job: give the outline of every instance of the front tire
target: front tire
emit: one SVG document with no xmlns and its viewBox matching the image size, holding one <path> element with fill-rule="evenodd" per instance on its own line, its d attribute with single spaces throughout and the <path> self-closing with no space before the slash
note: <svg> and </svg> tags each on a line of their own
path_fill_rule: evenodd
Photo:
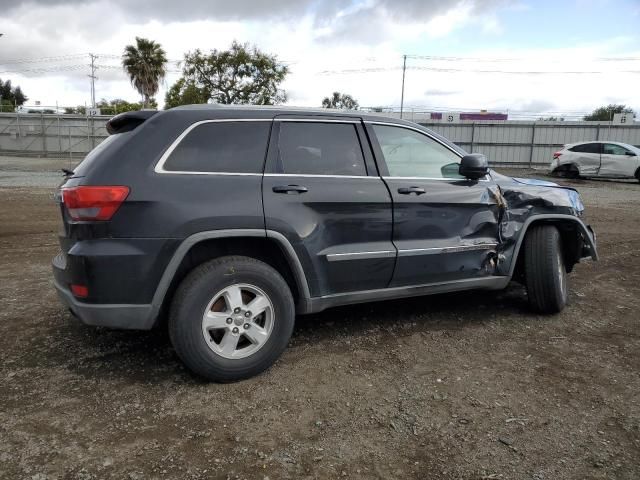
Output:
<svg viewBox="0 0 640 480">
<path fill-rule="evenodd" d="M 189 273 L 179 286 L 172 302 L 169 317 L 169 332 L 172 343 L 178 355 L 190 370 L 209 380 L 221 382 L 235 381 L 257 375 L 272 365 L 285 349 L 292 333 L 295 320 L 295 311 L 293 298 L 287 283 L 277 271 L 265 263 L 249 257 L 227 256 L 204 263 Z"/>
<path fill-rule="evenodd" d="M 551 225 L 533 225 L 526 234 L 524 255 L 525 265 L 525 280 L 530 308 L 536 312 L 548 314 L 557 313 L 563 310 L 567 303 L 568 297 L 568 289 L 567 272 L 563 256 L 560 233 L 556 227 Z"/>
</svg>

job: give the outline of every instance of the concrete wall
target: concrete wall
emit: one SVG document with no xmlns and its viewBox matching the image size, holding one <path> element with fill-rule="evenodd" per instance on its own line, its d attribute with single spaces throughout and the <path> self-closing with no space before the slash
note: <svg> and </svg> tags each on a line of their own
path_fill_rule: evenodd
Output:
<svg viewBox="0 0 640 480">
<path fill-rule="evenodd" d="M 565 144 L 588 140 L 617 141 L 640 146 L 640 122 L 629 125 L 613 125 L 608 122 L 564 122 L 494 121 L 450 123 L 426 121 L 420 123 L 448 138 L 466 150 L 485 154 L 493 165 L 525 166 L 546 165 L 551 161 L 553 153 Z M 107 137 L 105 125 L 109 117 L 104 116 L 92 118 L 82 116 L 0 113 L 0 155 L 79 158 L 83 156 Z"/>
</svg>

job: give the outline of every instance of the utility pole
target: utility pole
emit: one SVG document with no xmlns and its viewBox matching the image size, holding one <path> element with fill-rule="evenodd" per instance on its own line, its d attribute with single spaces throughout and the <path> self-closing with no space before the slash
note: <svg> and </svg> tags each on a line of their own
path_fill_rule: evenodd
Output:
<svg viewBox="0 0 640 480">
<path fill-rule="evenodd" d="M 406 63 L 407 59 L 407 55 L 403 55 L 403 59 L 402 80 L 402 87 L 401 96 L 400 115 L 401 120 L 403 117 L 404 95 L 405 83 Z"/>
<path fill-rule="evenodd" d="M 95 95 L 95 81 L 98 78 L 94 75 L 97 68 L 95 65 L 95 59 L 98 57 L 90 52 L 89 54 L 91 60 L 91 64 L 89 65 L 91 69 L 91 74 L 87 76 L 91 79 L 91 100 L 92 108 L 96 108 Z"/>
</svg>

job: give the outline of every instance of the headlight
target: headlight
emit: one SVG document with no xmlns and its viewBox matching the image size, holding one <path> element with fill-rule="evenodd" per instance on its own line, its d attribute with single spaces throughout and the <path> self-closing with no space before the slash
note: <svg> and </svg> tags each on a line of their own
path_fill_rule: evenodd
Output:
<svg viewBox="0 0 640 480">
<path fill-rule="evenodd" d="M 584 210 L 584 206 L 583 204 L 579 193 L 573 190 L 567 190 L 567 193 L 572 206 L 580 215 Z"/>
</svg>

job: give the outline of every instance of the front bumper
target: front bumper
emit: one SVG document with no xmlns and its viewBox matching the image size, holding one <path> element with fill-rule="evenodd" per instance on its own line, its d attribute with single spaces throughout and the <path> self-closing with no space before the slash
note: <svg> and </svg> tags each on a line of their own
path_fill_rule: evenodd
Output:
<svg viewBox="0 0 640 480">
<path fill-rule="evenodd" d="M 117 329 L 150 330 L 153 326 L 155 320 L 152 315 L 152 304 L 90 304 L 81 302 L 72 295 L 70 291 L 54 280 L 54 285 L 60 300 L 79 320 L 85 324 L 93 326 L 99 326 Z"/>
</svg>

